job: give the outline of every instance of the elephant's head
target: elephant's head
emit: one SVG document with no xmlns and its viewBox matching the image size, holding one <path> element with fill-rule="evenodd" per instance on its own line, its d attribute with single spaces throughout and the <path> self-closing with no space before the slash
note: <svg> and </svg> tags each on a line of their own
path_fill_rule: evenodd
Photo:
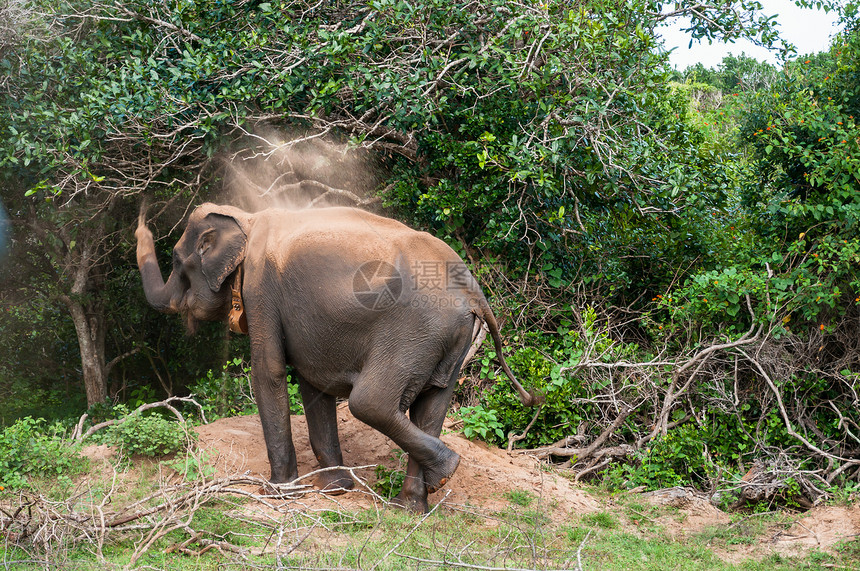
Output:
<svg viewBox="0 0 860 571">
<path fill-rule="evenodd" d="M 190 216 L 187 228 L 174 248 L 171 274 L 165 284 L 158 266 L 152 234 L 145 224 L 145 213 L 142 207 L 136 232 L 137 242 L 137 260 L 147 301 L 157 310 L 168 313 L 180 313 L 184 316 L 190 333 L 195 332 L 198 321 L 224 320 L 229 313 L 231 297 L 230 277 L 244 260 L 250 221 L 250 215 L 236 208 L 206 203 L 194 210 Z"/>
</svg>

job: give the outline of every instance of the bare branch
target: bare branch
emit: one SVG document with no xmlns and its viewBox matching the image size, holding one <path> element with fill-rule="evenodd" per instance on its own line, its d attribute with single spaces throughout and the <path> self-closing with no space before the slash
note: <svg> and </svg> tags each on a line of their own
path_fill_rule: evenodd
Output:
<svg viewBox="0 0 860 571">
<path fill-rule="evenodd" d="M 740 348 L 736 348 L 736 350 L 755 366 L 757 370 L 775 396 L 779 410 L 785 425 L 787 433 L 798 440 L 811 451 L 823 457 L 847 463 L 853 465 L 860 465 L 860 460 L 850 458 L 846 458 L 826 452 L 814 444 L 794 429 L 784 404 L 781 393 L 765 370 L 757 360 L 749 355 Z"/>
<path fill-rule="evenodd" d="M 203 40 L 195 34 L 187 30 L 169 22 L 156 18 L 140 14 L 129 9 L 117 2 L 113 5 L 118 11 L 127 15 L 134 19 L 140 20 L 165 29 L 178 33 L 183 36 L 197 42 L 202 42 Z"/>
<path fill-rule="evenodd" d="M 80 434 L 80 430 L 88 415 L 84 414 L 79 421 L 76 429 L 73 435 L 77 434 L 77 440 L 82 441 L 98 431 L 109 426 L 114 426 L 122 424 L 135 415 L 147 410 L 161 407 L 166 408 L 172 412 L 182 424 L 185 422 L 184 416 L 171 404 L 177 402 L 183 402 L 195 405 L 198 409 L 204 423 L 207 423 L 202 407 L 193 397 L 171 397 L 163 401 L 144 404 L 140 406 L 131 413 L 122 418 L 109 420 L 92 426 L 86 433 Z"/>
<path fill-rule="evenodd" d="M 533 455 L 539 457 L 555 456 L 566 457 L 587 458 L 593 455 L 606 441 L 624 422 L 634 409 L 630 406 L 621 411 L 612 424 L 607 427 L 589 446 L 578 448 L 567 448 L 549 447 L 526 450 L 517 450 L 516 453 Z"/>
<path fill-rule="evenodd" d="M 508 437 L 507 451 L 510 452 L 512 451 L 514 443 L 520 441 L 524 439 L 542 411 L 544 404 L 542 403 L 537 409 L 531 420 L 521 434 L 517 435 L 513 431 L 509 432 Z"/>
</svg>

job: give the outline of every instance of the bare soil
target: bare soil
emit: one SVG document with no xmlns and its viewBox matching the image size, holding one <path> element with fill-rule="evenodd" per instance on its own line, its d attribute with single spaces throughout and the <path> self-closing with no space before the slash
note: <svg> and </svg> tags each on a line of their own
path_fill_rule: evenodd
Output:
<svg viewBox="0 0 860 571">
<path fill-rule="evenodd" d="M 717 529 L 732 530 L 745 541 L 730 542 L 714 540 L 713 551 L 726 562 L 735 564 L 750 559 L 759 560 L 773 553 L 800 557 L 815 550 L 830 551 L 840 543 L 860 537 L 860 505 L 816 507 L 804 513 L 787 514 L 777 522 L 756 514 L 740 519 L 718 509 L 700 494 L 682 487 L 642 494 L 632 493 L 612 496 L 590 493 L 567 477 L 564 472 L 523 454 L 511 454 L 481 442 L 470 441 L 452 429 L 455 423 L 448 419 L 441 439 L 461 457 L 459 468 L 446 486 L 429 498 L 431 506 L 441 503 L 448 508 L 466 507 L 470 511 L 491 514 L 511 507 L 512 491 L 528 492 L 538 499 L 531 507 L 543 509 L 557 523 L 576 524 L 580 517 L 591 512 L 615 512 L 626 529 L 641 532 L 641 523 L 647 520 L 662 531 L 680 541 Z M 209 452 L 207 462 L 214 464 L 218 476 L 250 475 L 265 478 L 269 477 L 269 465 L 259 416 L 254 415 L 222 419 L 197 428 L 200 448 Z M 389 469 L 405 469 L 405 462 L 395 444 L 383 435 L 352 417 L 345 404 L 338 408 L 339 430 L 346 467 L 357 467 L 353 473 L 370 487 L 376 482 L 375 465 L 382 465 Z M 318 494 L 303 495 L 298 509 L 317 510 L 330 509 L 333 500 L 343 510 L 378 508 L 378 499 L 367 486 L 358 485 L 354 491 L 335 497 Z M 293 439 L 297 450 L 299 474 L 306 474 L 319 468 L 308 443 L 307 428 L 304 416 L 292 416 Z M 92 446 L 84 452 L 94 460 L 103 460 L 112 454 L 105 446 Z M 652 512 L 640 514 L 630 506 L 658 506 Z"/>
<path fill-rule="evenodd" d="M 641 495 L 643 500 L 652 505 L 674 508 L 678 511 L 664 513 L 654 520 L 664 531 L 679 541 L 710 530 L 723 529 L 732 530 L 736 541 L 731 545 L 713 545 L 716 554 L 726 562 L 737 564 L 749 559 L 759 560 L 774 553 L 786 556 L 802 556 L 816 550 L 830 551 L 841 542 L 853 540 L 860 535 L 860 505 L 842 506 L 821 505 L 803 513 L 785 513 L 781 521 L 776 523 L 765 517 L 772 514 L 752 514 L 734 517 L 714 506 L 701 495 L 685 488 L 671 488 Z M 757 525 L 759 519 L 771 522 L 762 525 Z"/>
<path fill-rule="evenodd" d="M 480 442 L 473 442 L 450 430 L 452 422 L 449 418 L 443 430 L 442 440 L 462 458 L 453 478 L 440 490 L 429 497 L 431 506 L 445 498 L 445 505 L 465 505 L 490 511 L 503 510 L 511 503 L 504 495 L 515 490 L 530 492 L 549 508 L 554 520 L 564 520 L 580 514 L 603 509 L 600 503 L 559 474 L 547 470 L 534 458 L 512 454 Z M 198 428 L 200 446 L 214 456 L 218 472 L 223 475 L 247 473 L 265 478 L 269 477 L 269 465 L 259 418 L 255 415 L 226 418 Z M 403 469 L 396 444 L 380 433 L 352 417 L 346 404 L 338 407 L 339 433 L 346 467 L 369 466 L 354 471 L 359 478 L 370 485 L 376 481 L 375 466 L 382 465 L 389 469 Z M 293 416 L 292 421 L 293 440 L 296 446 L 299 474 L 304 474 L 320 468 L 308 444 L 307 425 L 303 416 Z M 359 508 L 371 506 L 375 499 L 359 486 L 358 492 L 346 494 L 338 499 L 341 505 Z"/>
</svg>

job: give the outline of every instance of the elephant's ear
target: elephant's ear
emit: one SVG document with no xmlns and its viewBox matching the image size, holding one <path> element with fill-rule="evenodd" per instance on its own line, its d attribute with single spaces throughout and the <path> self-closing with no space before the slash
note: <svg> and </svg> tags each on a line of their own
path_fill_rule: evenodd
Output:
<svg viewBox="0 0 860 571">
<path fill-rule="evenodd" d="M 226 278 L 235 271 L 238 266 L 244 260 L 247 237 L 237 221 L 231 216 L 215 213 L 211 213 L 206 215 L 202 222 L 203 231 L 197 240 L 196 249 L 201 261 L 201 269 L 212 292 L 218 292 Z"/>
</svg>

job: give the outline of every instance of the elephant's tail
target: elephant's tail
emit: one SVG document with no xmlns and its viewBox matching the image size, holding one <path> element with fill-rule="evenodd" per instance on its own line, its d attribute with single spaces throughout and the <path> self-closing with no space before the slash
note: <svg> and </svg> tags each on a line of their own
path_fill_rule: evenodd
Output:
<svg viewBox="0 0 860 571">
<path fill-rule="evenodd" d="M 526 406 L 533 406 L 540 404 L 544 401 L 543 397 L 527 391 L 518 381 L 504 359 L 502 343 L 497 322 L 484 296 L 479 294 L 478 297 L 478 311 L 475 311 L 476 315 L 486 323 L 489 331 L 494 343 L 497 358 L 504 371 L 517 391 L 522 404 Z"/>
</svg>

